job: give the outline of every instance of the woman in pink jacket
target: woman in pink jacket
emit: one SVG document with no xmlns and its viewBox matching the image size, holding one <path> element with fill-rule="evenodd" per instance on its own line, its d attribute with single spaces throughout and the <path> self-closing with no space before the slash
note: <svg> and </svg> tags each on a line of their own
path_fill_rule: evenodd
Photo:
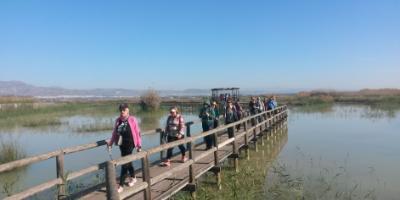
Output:
<svg viewBox="0 0 400 200">
<path fill-rule="evenodd" d="M 116 119 L 111 139 L 108 142 L 108 146 L 112 147 L 113 143 L 119 146 L 121 153 L 121 157 L 131 155 L 135 147 L 139 153 L 141 150 L 141 138 L 140 129 L 137 121 L 135 117 L 129 115 L 129 108 L 128 104 L 122 104 L 119 106 L 120 116 Z M 128 184 L 131 187 L 137 182 L 134 169 L 132 163 L 127 163 L 122 166 L 121 172 L 118 189 L 118 193 L 123 191 L 123 185 L 125 181 L 126 176 L 129 171 L 130 176 Z"/>
</svg>

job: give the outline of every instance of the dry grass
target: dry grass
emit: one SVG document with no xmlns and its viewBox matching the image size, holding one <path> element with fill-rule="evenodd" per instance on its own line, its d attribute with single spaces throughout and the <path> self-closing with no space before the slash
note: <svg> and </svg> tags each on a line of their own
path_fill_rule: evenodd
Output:
<svg viewBox="0 0 400 200">
<path fill-rule="evenodd" d="M 15 103 L 33 103 L 37 101 L 35 98 L 31 97 L 25 97 L 9 96 L 0 96 L 0 104 Z"/>
<path fill-rule="evenodd" d="M 143 110 L 148 110 L 152 111 L 157 110 L 160 108 L 161 101 L 161 97 L 159 95 L 157 91 L 150 89 L 140 97 L 140 104 Z"/>
</svg>

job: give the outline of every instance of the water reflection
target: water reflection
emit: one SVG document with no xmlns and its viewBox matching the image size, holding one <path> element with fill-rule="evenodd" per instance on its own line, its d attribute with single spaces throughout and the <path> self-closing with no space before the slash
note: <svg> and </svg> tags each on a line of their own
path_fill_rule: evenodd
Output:
<svg viewBox="0 0 400 200">
<path fill-rule="evenodd" d="M 325 194 L 323 190 L 328 188 L 320 180 L 327 180 L 336 179 L 332 183 L 340 186 L 329 189 L 342 193 L 348 193 L 352 187 L 357 186 L 357 199 L 362 199 L 363 195 L 375 195 L 377 199 L 398 199 L 400 183 L 398 172 L 400 165 L 400 147 L 398 143 L 400 136 L 397 132 L 400 128 L 400 110 L 398 106 L 385 107 L 365 105 L 333 104 L 330 112 L 316 110 L 313 112 L 305 111 L 291 107 L 289 116 L 290 140 L 279 157 L 280 162 L 288 170 L 278 172 L 284 175 L 289 175 L 291 181 L 300 178 L 302 182 L 290 182 L 294 184 L 299 184 L 303 188 L 288 188 L 293 191 L 303 192 L 311 192 L 311 194 Z M 324 196 L 320 199 L 330 199 L 331 196 Z M 343 173 L 344 169 L 346 176 L 336 174 Z M 306 199 L 319 199 L 308 196 Z M 284 182 L 280 185 L 288 184 Z"/>
</svg>

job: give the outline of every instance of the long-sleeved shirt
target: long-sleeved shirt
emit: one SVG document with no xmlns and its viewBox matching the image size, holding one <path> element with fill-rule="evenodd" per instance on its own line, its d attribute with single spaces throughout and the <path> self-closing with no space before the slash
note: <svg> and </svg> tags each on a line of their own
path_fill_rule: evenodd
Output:
<svg viewBox="0 0 400 200">
<path fill-rule="evenodd" d="M 137 121 L 135 117 L 131 116 L 129 116 L 126 120 L 128 123 L 134 144 L 135 147 L 140 148 L 141 148 L 142 144 L 140 132 L 140 129 Z M 122 118 L 120 117 L 116 119 L 112 135 L 110 142 L 111 144 L 116 142 L 118 141 L 120 136 L 118 133 L 118 128 L 124 120 L 120 119 Z"/>
<path fill-rule="evenodd" d="M 168 135 L 171 136 L 175 137 L 178 134 L 184 134 L 184 130 L 185 126 L 183 117 L 179 114 L 178 114 L 174 117 L 170 115 L 167 119 L 167 122 L 165 130 Z"/>
</svg>

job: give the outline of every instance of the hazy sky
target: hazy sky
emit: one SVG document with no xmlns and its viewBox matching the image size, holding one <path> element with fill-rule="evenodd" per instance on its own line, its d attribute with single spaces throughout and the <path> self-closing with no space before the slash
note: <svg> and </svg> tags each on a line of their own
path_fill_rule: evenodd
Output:
<svg viewBox="0 0 400 200">
<path fill-rule="evenodd" d="M 0 0 L 0 80 L 18 80 L 41 86 L 60 86 L 70 88 L 131 88 L 138 89 L 150 87 L 161 89 L 207 88 L 213 87 L 234 86 L 245 88 L 260 88 L 351 89 L 389 87 L 400 87 L 400 0 L 362 0 L 358 1 L 344 0 L 327 1 L 319 0 L 283 0 L 241 1 L 227 0 L 169 1 L 133 0 L 126 1 L 74 0 L 56 1 Z"/>
</svg>

